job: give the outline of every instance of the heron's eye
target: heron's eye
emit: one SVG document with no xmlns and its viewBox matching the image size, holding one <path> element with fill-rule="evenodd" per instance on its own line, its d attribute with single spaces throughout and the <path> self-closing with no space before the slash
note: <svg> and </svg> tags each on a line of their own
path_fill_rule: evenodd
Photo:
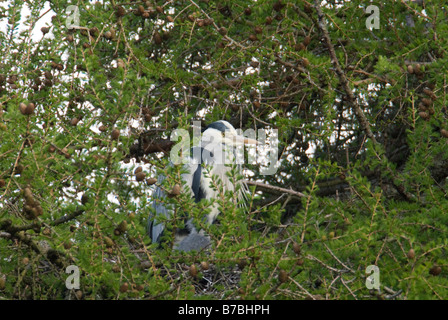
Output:
<svg viewBox="0 0 448 320">
<path fill-rule="evenodd" d="M 222 132 L 222 136 L 224 139 L 225 135 L 225 132 Z"/>
</svg>

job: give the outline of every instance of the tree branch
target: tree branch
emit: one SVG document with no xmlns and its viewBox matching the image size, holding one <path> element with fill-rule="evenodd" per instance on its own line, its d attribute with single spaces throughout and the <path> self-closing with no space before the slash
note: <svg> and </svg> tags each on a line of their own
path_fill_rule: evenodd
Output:
<svg viewBox="0 0 448 320">
<path fill-rule="evenodd" d="M 367 136 L 369 138 L 376 144 L 377 142 L 375 136 L 371 130 L 370 125 L 363 111 L 359 105 L 349 85 L 349 82 L 346 76 L 341 67 L 330 38 L 325 21 L 325 16 L 321 9 L 320 5 L 320 1 L 315 0 L 315 5 L 314 6 L 317 12 L 318 18 L 318 26 L 323 35 L 324 39 L 330 55 L 331 61 L 338 77 L 341 85 L 347 95 L 348 101 L 354 112 L 363 130 Z"/>
<path fill-rule="evenodd" d="M 244 182 L 248 185 L 250 185 L 254 186 L 259 189 L 264 190 L 271 193 L 279 194 L 286 193 L 299 198 L 303 197 L 307 196 L 306 195 L 300 192 L 289 189 L 283 188 L 276 186 L 274 186 L 259 182 L 245 180 Z"/>
<path fill-rule="evenodd" d="M 56 226 L 60 224 L 62 224 L 73 219 L 74 219 L 84 213 L 85 211 L 84 209 L 80 209 L 80 210 L 75 211 L 70 214 L 63 216 L 57 219 L 51 223 L 51 225 Z"/>
</svg>

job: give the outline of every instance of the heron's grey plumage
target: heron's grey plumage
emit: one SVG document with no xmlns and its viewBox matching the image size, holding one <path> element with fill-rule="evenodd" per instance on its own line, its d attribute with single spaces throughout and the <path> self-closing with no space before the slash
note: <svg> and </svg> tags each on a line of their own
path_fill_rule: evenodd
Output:
<svg viewBox="0 0 448 320">
<path fill-rule="evenodd" d="M 181 241 L 177 244 L 175 248 L 181 251 L 185 251 L 187 252 L 193 250 L 199 251 L 209 246 L 210 244 L 210 237 L 207 236 L 201 233 L 197 233 L 194 229 L 192 232 Z"/>
<path fill-rule="evenodd" d="M 201 146 L 197 146 L 192 149 L 190 162 L 185 165 L 187 173 L 182 174 L 182 180 L 193 198 L 198 202 L 205 198 L 210 199 L 216 198 L 220 192 L 210 187 L 212 180 L 211 175 L 216 175 L 223 184 L 224 190 L 234 191 L 234 187 L 226 173 L 231 169 L 221 156 L 235 156 L 235 150 L 233 146 L 225 145 L 223 131 L 236 136 L 236 130 L 227 121 L 218 121 L 209 125 L 205 130 L 201 140 Z M 210 245 L 210 238 L 203 233 L 203 230 L 196 230 L 193 223 L 192 218 L 186 218 L 185 228 L 176 233 L 174 248 L 184 251 L 196 250 L 200 250 Z M 148 225 L 148 233 L 153 242 L 160 243 L 165 226 L 162 222 L 157 221 L 158 217 L 171 218 L 172 212 L 165 207 L 164 202 L 166 194 L 160 187 L 156 187 L 153 196 L 153 205 L 155 216 L 150 215 Z M 212 224 L 215 220 L 219 213 L 219 209 L 216 203 L 211 209 L 206 218 L 207 224 Z M 158 179 L 158 186 L 162 185 L 165 178 L 162 174 Z M 240 188 L 240 196 L 242 196 L 245 188 Z M 221 155 L 218 151 L 224 151 Z M 219 150 L 221 148 L 228 149 L 226 150 Z"/>
</svg>

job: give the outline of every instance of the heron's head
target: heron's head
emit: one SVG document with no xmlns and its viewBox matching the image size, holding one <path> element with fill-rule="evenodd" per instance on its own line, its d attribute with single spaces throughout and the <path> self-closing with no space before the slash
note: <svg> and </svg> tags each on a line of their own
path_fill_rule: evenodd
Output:
<svg viewBox="0 0 448 320">
<path fill-rule="evenodd" d="M 238 134 L 235 128 L 228 122 L 224 120 L 220 120 L 212 123 L 208 125 L 203 133 L 202 137 L 202 141 L 206 143 L 224 144 L 233 147 L 242 146 L 246 144 L 255 145 L 260 143 L 257 140 L 249 138 L 243 136 Z"/>
</svg>

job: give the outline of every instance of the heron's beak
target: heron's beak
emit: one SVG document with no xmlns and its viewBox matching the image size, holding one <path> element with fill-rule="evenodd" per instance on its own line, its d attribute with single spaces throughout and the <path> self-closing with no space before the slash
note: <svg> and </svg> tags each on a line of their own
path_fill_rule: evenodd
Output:
<svg viewBox="0 0 448 320">
<path fill-rule="evenodd" d="M 254 139 L 253 139 L 238 135 L 236 135 L 231 137 L 234 145 L 245 145 L 243 144 L 255 145 L 260 144 L 260 142 Z"/>
<path fill-rule="evenodd" d="M 254 139 L 248 138 L 244 138 L 244 142 L 245 144 L 256 145 L 260 144 L 260 142 Z"/>
</svg>

